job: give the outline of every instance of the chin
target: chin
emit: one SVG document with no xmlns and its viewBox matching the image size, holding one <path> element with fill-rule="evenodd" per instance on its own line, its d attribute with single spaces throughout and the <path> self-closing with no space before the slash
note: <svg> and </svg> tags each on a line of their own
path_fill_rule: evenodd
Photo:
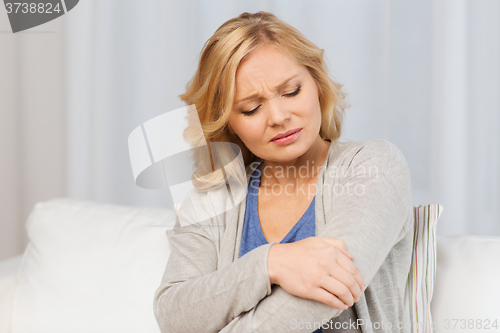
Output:
<svg viewBox="0 0 500 333">
<path fill-rule="evenodd" d="M 269 160 L 280 162 L 287 162 L 292 160 L 298 158 L 307 152 L 310 147 L 311 146 L 305 147 L 302 145 L 298 146 L 279 146 L 274 149 L 274 152 L 271 152 L 267 155 L 270 156 Z"/>
</svg>

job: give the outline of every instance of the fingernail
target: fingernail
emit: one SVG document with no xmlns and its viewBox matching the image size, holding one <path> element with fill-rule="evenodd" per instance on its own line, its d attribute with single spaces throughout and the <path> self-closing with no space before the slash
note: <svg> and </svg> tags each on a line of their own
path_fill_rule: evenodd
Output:
<svg viewBox="0 0 500 333">
<path fill-rule="evenodd" d="M 366 286 L 364 284 L 362 289 L 363 293 L 366 289 Z"/>
<path fill-rule="evenodd" d="M 344 310 L 348 309 L 348 306 L 344 304 Z"/>
</svg>

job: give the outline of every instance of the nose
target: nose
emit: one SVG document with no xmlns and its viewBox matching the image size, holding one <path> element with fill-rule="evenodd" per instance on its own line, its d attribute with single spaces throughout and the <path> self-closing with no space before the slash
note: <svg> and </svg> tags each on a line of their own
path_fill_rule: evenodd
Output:
<svg viewBox="0 0 500 333">
<path fill-rule="evenodd" d="M 279 98 L 274 98 L 270 100 L 269 101 L 269 110 L 268 125 L 271 126 L 278 125 L 278 126 L 283 124 L 290 119 L 291 115 L 289 111 L 288 111 L 283 103 L 281 103 Z"/>
</svg>

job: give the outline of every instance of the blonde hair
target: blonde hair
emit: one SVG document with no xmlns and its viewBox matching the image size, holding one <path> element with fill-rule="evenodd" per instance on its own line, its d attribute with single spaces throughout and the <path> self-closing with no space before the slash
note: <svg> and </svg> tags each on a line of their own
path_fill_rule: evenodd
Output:
<svg viewBox="0 0 500 333">
<path fill-rule="evenodd" d="M 244 57 L 263 44 L 271 44 L 297 61 L 299 65 L 305 66 L 317 84 L 322 117 L 319 135 L 325 140 L 336 141 L 340 137 L 344 111 L 349 106 L 345 100 L 345 93 L 341 91 L 342 85 L 331 78 L 323 57 L 324 51 L 311 42 L 296 29 L 266 11 L 253 14 L 245 12 L 221 25 L 207 41 L 203 48 L 196 73 L 187 86 L 187 91 L 179 97 L 189 105 L 195 104 L 203 134 L 194 135 L 192 129 L 185 129 L 184 138 L 194 146 L 200 146 L 200 140 L 206 140 L 210 151 L 210 142 L 231 142 L 237 144 L 241 150 L 244 166 L 238 165 L 244 169 L 253 162 L 258 162 L 262 160 L 253 154 L 236 135 L 231 134 L 228 128 L 228 119 L 232 109 L 235 92 L 235 79 L 237 68 Z M 209 166 L 206 154 L 195 152 L 194 157 L 198 171 L 192 181 L 198 189 L 205 189 L 222 184 L 226 181 L 220 176 L 200 178 L 215 170 L 215 162 L 211 158 Z M 228 173 L 240 181 L 244 179 L 238 171 Z M 222 158 L 226 162 L 231 159 Z"/>
</svg>

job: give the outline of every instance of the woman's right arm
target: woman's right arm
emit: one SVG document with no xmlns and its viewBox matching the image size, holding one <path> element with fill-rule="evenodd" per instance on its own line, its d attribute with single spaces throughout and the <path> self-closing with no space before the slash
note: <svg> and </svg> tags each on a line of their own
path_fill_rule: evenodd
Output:
<svg viewBox="0 0 500 333">
<path fill-rule="evenodd" d="M 154 296 L 154 313 L 162 332 L 218 332 L 240 315 L 253 309 L 264 299 L 271 294 L 271 279 L 275 277 L 268 264 L 271 246 L 286 245 L 273 243 L 263 245 L 249 252 L 222 269 L 217 268 L 217 249 L 211 236 L 210 227 L 200 224 L 189 225 L 181 228 L 177 219 L 175 228 L 168 232 L 171 253 L 161 283 Z M 341 245 L 321 241 L 317 237 L 301 241 L 305 245 L 299 249 L 305 252 L 306 260 L 312 270 L 315 264 L 314 257 L 325 257 L 318 252 L 339 249 L 344 253 L 348 252 Z M 332 306 L 338 305 L 331 301 L 334 296 L 325 291 L 321 294 L 314 295 L 309 294 L 313 288 L 319 292 L 319 286 L 303 288 L 303 281 L 289 282 L 285 287 L 289 293 L 288 297 L 293 298 L 299 296 L 324 302 Z M 348 264 L 353 264 L 346 255 L 343 260 Z M 355 292 L 345 295 L 351 299 Z M 312 301 L 303 299 L 304 304 Z M 301 244 L 291 244 L 292 248 Z M 278 283 L 282 281 L 272 281 Z"/>
<path fill-rule="evenodd" d="M 249 252 L 226 267 L 218 269 L 217 264 L 217 249 L 206 228 L 199 224 L 194 224 L 180 228 L 177 218 L 176 227 L 168 233 L 171 252 L 161 283 L 154 296 L 154 313 L 162 332 L 218 332 L 239 315 L 254 308 L 261 300 L 271 293 L 271 286 L 267 269 L 267 262 L 268 252 L 273 243 L 264 245 Z"/>
</svg>

